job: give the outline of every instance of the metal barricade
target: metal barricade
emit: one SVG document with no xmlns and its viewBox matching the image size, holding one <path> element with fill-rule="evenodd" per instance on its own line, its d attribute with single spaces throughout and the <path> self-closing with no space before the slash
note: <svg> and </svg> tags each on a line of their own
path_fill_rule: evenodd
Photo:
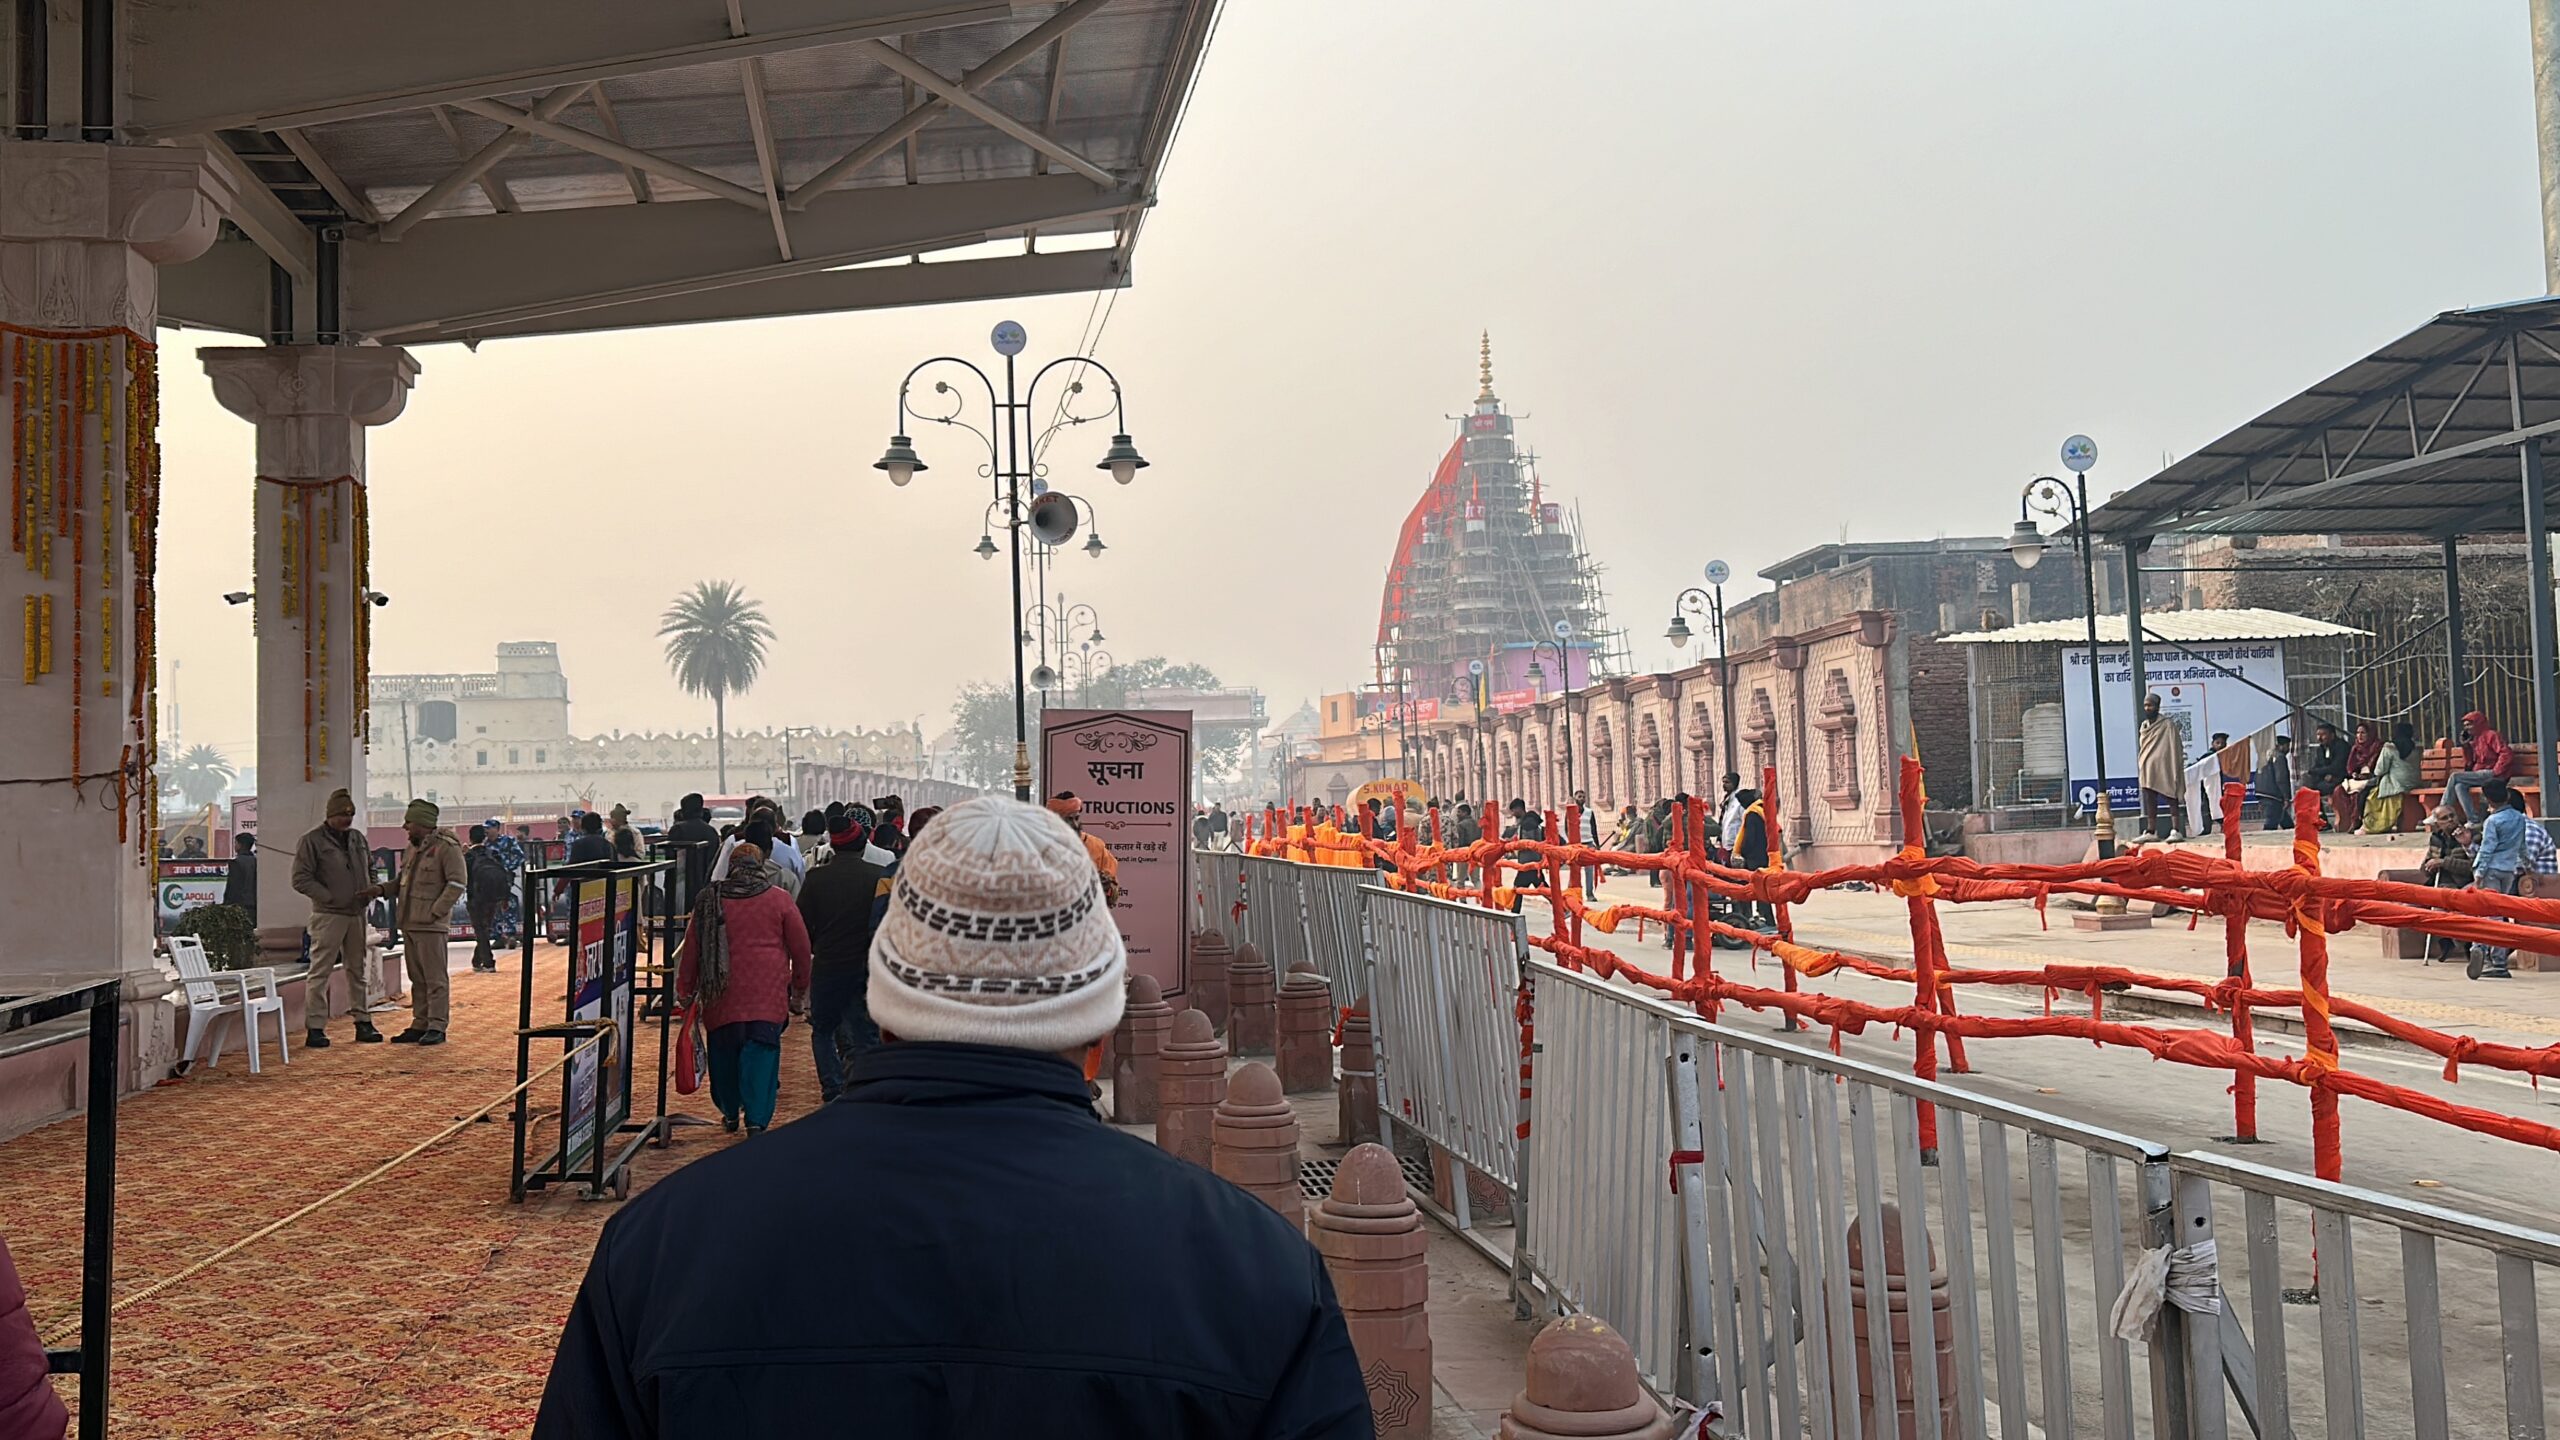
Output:
<svg viewBox="0 0 2560 1440">
<path fill-rule="evenodd" d="M 2183 1393 L 2157 1345 L 2153 1385 L 2135 1386 L 2129 1345 L 2109 1331 L 2109 1314 L 2126 1279 L 2129 1251 L 2169 1243 L 2167 1148 L 1758 1034 L 1712 1025 L 1677 1007 L 1540 961 L 1531 963 L 1536 1043 L 1526 1165 L 1534 1177 L 1522 1235 L 1531 1269 L 1562 1303 L 1594 1313 L 1626 1334 L 1655 1387 L 1723 1413 L 1719 1434 L 1762 1440 L 1906 1434 L 1938 1440 L 1998 1434 L 2129 1438 L 2151 1430 L 2154 1393 Z M 1922 1307 L 1905 1332 L 1926 1347 L 1942 1322 L 1950 1335 L 1943 1363 L 1923 1352 L 1895 1365 L 1890 1293 Z M 1922 1106 L 1934 1107 L 1940 1134 L 1934 1158 L 1920 1146 Z M 1888 1249 L 1907 1258 L 1909 1289 L 1887 1276 Z"/>
<path fill-rule="evenodd" d="M 2543 1437 L 2547 1432 L 2538 1294 L 2551 1267 L 2560 1266 L 2560 1236 L 2214 1155 L 2182 1153 L 2171 1159 L 2179 1259 L 2204 1262 L 2214 1277 L 2206 1312 L 2179 1317 L 2186 1374 L 2230 1376 L 2229 1386 L 2201 1384 L 2186 1390 L 2188 1433 L 2196 1440 L 2242 1435 L 2405 1436 L 2428 1440 L 2475 1436 Z M 2388 1363 L 2393 1339 L 2405 1346 L 2405 1364 Z M 2381 1245 L 2356 1243 L 2378 1227 L 2389 1238 Z M 2297 1387 L 2294 1355 L 2314 1374 Z"/>
<path fill-rule="evenodd" d="M 1195 849 L 1195 930 L 1215 930 L 1227 940 L 1231 949 L 1241 944 L 1245 936 L 1236 908 L 1243 898 L 1240 879 L 1244 857 L 1233 851 Z"/>
<path fill-rule="evenodd" d="M 1517 1008 L 1526 949 L 1525 932 L 1518 916 L 1366 885 L 1358 891 L 1368 949 L 1380 1105 L 1384 1119 L 1412 1131 L 1512 1193 L 1515 1216 L 1522 1210 L 1518 1136 L 1523 1117 Z"/>
<path fill-rule="evenodd" d="M 1327 979 L 1337 1008 L 1357 1004 L 1369 989 L 1366 951 L 1361 926 L 1360 891 L 1371 883 L 1373 871 L 1349 867 L 1304 865 L 1297 867 L 1304 915 L 1307 956 Z"/>
<path fill-rule="evenodd" d="M 1239 857 L 1244 906 L 1243 940 L 1253 945 L 1277 975 L 1284 973 L 1292 958 L 1305 952 L 1304 914 L 1296 871 L 1305 868 L 1287 860 L 1268 857 Z"/>
</svg>

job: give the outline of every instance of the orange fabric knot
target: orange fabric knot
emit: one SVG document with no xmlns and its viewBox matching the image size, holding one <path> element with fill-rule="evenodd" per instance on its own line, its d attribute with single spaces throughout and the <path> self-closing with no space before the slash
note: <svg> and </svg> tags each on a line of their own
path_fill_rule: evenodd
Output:
<svg viewBox="0 0 2560 1440">
<path fill-rule="evenodd" d="M 2207 997 L 2209 1007 L 2216 1010 L 2229 1011 L 2235 1008 L 2240 995 L 2247 987 L 2241 979 L 2232 976 L 2213 986 Z"/>
<path fill-rule="evenodd" d="M 1932 874 L 1924 874 L 1916 880 L 1894 879 L 1889 882 L 1891 890 L 1897 895 L 1907 899 L 1933 897 L 1939 893 L 1937 878 Z M 1904 846 L 1897 854 L 1898 861 L 1914 865 L 1924 864 L 1927 858 L 1924 849 L 1916 844 Z"/>
<path fill-rule="evenodd" d="M 2453 1036 L 2443 1073 L 2446 1083 L 2458 1083 L 2458 1067 L 2464 1062 L 2476 1056 L 2481 1048 L 2481 1043 L 2471 1036 Z"/>
<path fill-rule="evenodd" d="M 1585 917 L 1590 925 L 1602 934 L 1616 934 L 1620 917 L 1620 908 L 1612 906 L 1596 910 L 1587 911 Z"/>
</svg>

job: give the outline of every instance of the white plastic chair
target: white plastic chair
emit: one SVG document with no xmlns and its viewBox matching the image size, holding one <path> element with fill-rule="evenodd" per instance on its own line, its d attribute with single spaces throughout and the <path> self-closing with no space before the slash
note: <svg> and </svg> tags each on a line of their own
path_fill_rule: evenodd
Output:
<svg viewBox="0 0 2560 1440">
<path fill-rule="evenodd" d="M 275 1016 L 280 1061 L 290 1064 L 284 1006 L 277 989 L 273 968 L 263 967 L 219 972 L 212 970 L 202 940 L 189 936 L 172 936 L 166 941 L 189 1002 L 189 1036 L 182 1064 L 191 1066 L 221 1021 L 235 1015 L 241 1019 L 252 1074 L 261 1073 L 258 1016 Z M 218 1064 L 223 1045 L 216 1037 L 205 1063 L 208 1070 Z M 263 994 L 251 994 L 253 984 L 263 990 Z"/>
</svg>

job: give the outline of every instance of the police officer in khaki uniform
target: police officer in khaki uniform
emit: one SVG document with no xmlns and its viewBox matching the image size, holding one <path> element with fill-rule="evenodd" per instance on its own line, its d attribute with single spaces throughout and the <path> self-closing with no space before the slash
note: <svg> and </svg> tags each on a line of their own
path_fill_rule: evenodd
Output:
<svg viewBox="0 0 2560 1440">
<path fill-rule="evenodd" d="M 292 868 L 292 886 L 313 904 L 307 930 L 311 960 L 306 982 L 306 1048 L 328 1048 L 329 985 L 331 973 L 343 961 L 348 978 L 356 1041 L 369 1044 L 384 1039 L 369 1019 L 365 958 L 367 938 L 364 911 L 367 902 L 387 892 L 372 880 L 372 860 L 364 833 L 353 824 L 357 810 L 348 790 L 338 789 L 326 801 L 324 823 L 303 834 L 296 846 Z"/>
<path fill-rule="evenodd" d="M 451 913 L 467 886 L 467 866 L 460 846 L 453 836 L 437 828 L 440 809 L 428 800 L 412 799 L 403 820 L 410 842 L 396 886 L 394 923 L 401 933 L 412 997 L 411 1028 L 391 1038 L 392 1043 L 441 1044 L 446 1040 L 450 986 L 447 953 Z"/>
</svg>

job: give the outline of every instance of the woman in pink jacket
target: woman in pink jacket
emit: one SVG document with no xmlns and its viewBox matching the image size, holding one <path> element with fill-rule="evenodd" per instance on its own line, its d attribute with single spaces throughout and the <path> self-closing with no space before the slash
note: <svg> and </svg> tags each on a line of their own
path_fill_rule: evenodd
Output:
<svg viewBox="0 0 2560 1440">
<path fill-rule="evenodd" d="M 694 911 L 680 954 L 677 988 L 678 1005 L 699 1002 L 707 1034 L 710 1088 L 727 1130 L 736 1131 L 743 1120 L 748 1135 L 761 1134 L 770 1122 L 778 1089 L 780 1038 L 789 1015 L 803 1010 L 811 978 L 811 948 L 805 925 L 792 898 L 775 884 L 758 845 L 740 841 L 726 857 L 726 866 Z"/>
</svg>

